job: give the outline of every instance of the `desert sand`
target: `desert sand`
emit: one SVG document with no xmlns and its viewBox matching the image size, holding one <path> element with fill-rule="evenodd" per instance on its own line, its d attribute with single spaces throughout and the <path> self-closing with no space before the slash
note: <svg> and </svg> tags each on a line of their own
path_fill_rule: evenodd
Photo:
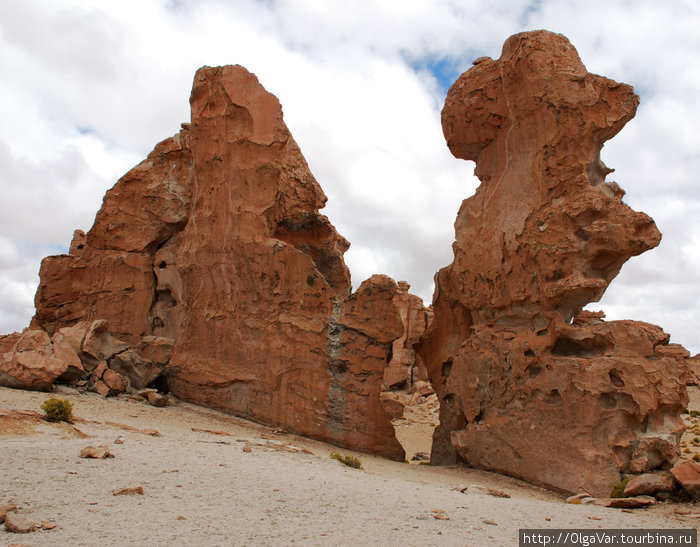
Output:
<svg viewBox="0 0 700 547">
<path fill-rule="evenodd" d="M 45 393 L 0 388 L 0 506 L 12 503 L 29 521 L 51 523 L 56 527 L 20 535 L 0 530 L 0 545 L 121 545 L 125 544 L 242 545 L 517 545 L 519 528 L 697 528 L 700 510 L 695 504 L 660 504 L 644 510 L 619 510 L 590 505 L 565 504 L 565 497 L 500 475 L 461 467 L 439 467 L 395 462 L 334 447 L 176 400 L 162 409 L 129 397 L 105 399 L 92 393 L 58 393 L 74 404 L 75 424 L 43 422 L 39 405 L 49 396 Z M 409 410 L 405 419 L 397 421 L 398 435 L 409 456 L 430 448 L 430 414 L 424 410 Z M 107 444 L 114 458 L 80 459 L 81 448 Z M 328 457 L 332 451 L 361 458 L 364 470 L 352 469 Z M 143 495 L 114 495 L 115 490 L 142 487 Z"/>
</svg>

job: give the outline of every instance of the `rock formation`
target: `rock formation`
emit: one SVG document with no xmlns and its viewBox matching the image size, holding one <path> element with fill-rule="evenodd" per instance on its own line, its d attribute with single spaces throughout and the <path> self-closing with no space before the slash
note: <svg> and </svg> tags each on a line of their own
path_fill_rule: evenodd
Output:
<svg viewBox="0 0 700 547">
<path fill-rule="evenodd" d="M 441 402 L 441 422 L 434 435 L 432 463 L 464 461 L 473 466 L 498 471 L 561 490 L 607 495 L 622 472 L 642 472 L 674 461 L 683 424 L 678 415 L 688 402 L 683 379 L 686 363 L 677 350 L 666 351 L 669 338 L 658 326 L 629 321 L 604 322 L 601 314 L 580 311 L 585 304 L 598 300 L 626 260 L 658 245 L 661 236 L 651 218 L 624 205 L 622 189 L 604 178 L 611 172 L 600 160 L 600 148 L 634 116 L 638 100 L 631 87 L 587 72 L 573 46 L 561 35 L 538 30 L 509 37 L 498 60 L 481 58 L 450 88 L 441 119 L 448 146 L 455 157 L 476 161 L 475 173 L 482 182 L 474 196 L 462 202 L 455 224 L 454 262 L 437 273 L 432 326 L 418 347 Z"/>
<path fill-rule="evenodd" d="M 394 298 L 393 302 L 400 315 L 404 329 L 402 336 L 393 342 L 390 362 L 384 371 L 384 387 L 389 388 L 408 388 L 417 380 L 424 380 L 428 378 L 419 356 L 415 353 L 414 346 L 425 333 L 432 316 L 432 311 L 424 307 L 422 299 L 415 295 L 409 293 L 410 285 L 404 281 L 398 282 L 399 292 Z"/>
<path fill-rule="evenodd" d="M 387 276 L 373 276 L 351 294 L 350 274 L 342 258 L 349 244 L 319 211 L 327 200 L 284 122 L 279 101 L 262 87 L 255 76 L 239 66 L 199 69 L 190 98 L 192 118 L 177 135 L 158 144 L 148 158 L 125 175 L 108 193 L 89 233 L 75 232 L 69 255 L 47 257 L 42 264 L 32 329 L 47 338 L 84 323 L 123 345 L 109 356 L 89 350 L 87 338 L 77 348 L 90 363 L 89 381 L 105 395 L 129 385 L 143 388 L 163 374 L 172 393 L 181 398 L 343 446 L 401 460 L 405 456 L 379 398 L 382 379 L 393 341 L 402 335 L 403 326 L 393 302 L 400 289 Z M 168 345 L 167 367 L 147 356 Z"/>
</svg>

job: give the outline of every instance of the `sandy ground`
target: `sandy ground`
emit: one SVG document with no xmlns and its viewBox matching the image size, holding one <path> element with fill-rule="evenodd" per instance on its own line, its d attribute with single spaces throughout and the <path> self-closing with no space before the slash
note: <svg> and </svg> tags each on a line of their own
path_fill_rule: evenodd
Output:
<svg viewBox="0 0 700 547">
<path fill-rule="evenodd" d="M 75 424 L 48 424 L 36 416 L 48 394 L 0 388 L 0 506 L 14 502 L 23 516 L 35 522 L 53 522 L 56 528 L 19 535 L 0 530 L 0 545 L 290 545 L 517 545 L 518 528 L 696 528 L 700 520 L 700 506 L 661 504 L 645 510 L 626 511 L 587 505 L 565 505 L 563 497 L 503 476 L 464 468 L 441 468 L 395 462 L 332 447 L 181 402 L 160 409 L 129 399 L 104 399 L 94 394 L 58 395 L 74 403 Z M 429 409 L 408 412 L 404 425 L 396 424 L 403 443 L 422 442 L 406 449 L 409 454 L 429 449 Z M 82 459 L 78 456 L 84 446 L 107 444 L 115 457 L 102 460 Z M 328 457 L 335 451 L 361 458 L 364 470 L 351 469 Z M 142 486 L 144 495 L 112 495 L 117 489 Z M 488 494 L 489 487 L 509 494 L 509 499 Z M 464 494 L 453 489 L 469 486 Z M 154 428 L 160 436 L 147 434 Z"/>
</svg>

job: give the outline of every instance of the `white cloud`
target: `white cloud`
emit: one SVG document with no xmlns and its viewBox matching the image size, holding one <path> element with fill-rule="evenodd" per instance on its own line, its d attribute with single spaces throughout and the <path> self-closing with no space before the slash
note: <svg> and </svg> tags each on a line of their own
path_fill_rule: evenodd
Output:
<svg viewBox="0 0 700 547">
<path fill-rule="evenodd" d="M 0 3 L 0 115 L 0 330 L 22 329 L 29 321 L 40 256 L 67 246 L 74 228 L 88 229 L 106 188 L 190 117 L 187 100 L 194 72 L 200 65 L 241 64 L 257 74 L 264 86 L 281 99 L 286 120 L 329 200 L 325 213 L 352 245 L 346 256 L 356 286 L 375 271 L 408 280 L 419 295 L 430 302 L 434 271 L 450 262 L 454 218 L 462 200 L 474 192 L 473 165 L 450 157 L 438 121 L 444 93 L 426 66 L 439 59 L 466 70 L 477 55 L 499 56 L 502 43 L 512 33 L 542 27 L 568 35 L 590 71 L 635 85 L 643 100 L 637 116 L 603 151 L 603 160 L 618 171 L 612 176 L 628 193 L 625 201 L 655 218 L 665 238 L 658 249 L 629 261 L 600 304 L 610 318 L 625 317 L 659 323 L 677 340 L 699 353 L 700 289 L 697 282 L 700 230 L 699 140 L 695 124 L 700 114 L 700 5 L 692 1 L 668 3 L 618 0 L 509 2 L 442 0 L 319 2 L 308 0 L 130 0 L 108 3 L 97 0 L 27 0 Z"/>
</svg>

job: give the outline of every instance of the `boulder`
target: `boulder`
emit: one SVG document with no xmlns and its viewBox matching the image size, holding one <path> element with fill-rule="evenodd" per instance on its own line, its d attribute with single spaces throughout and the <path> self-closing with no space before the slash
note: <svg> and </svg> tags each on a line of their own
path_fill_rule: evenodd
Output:
<svg viewBox="0 0 700 547">
<path fill-rule="evenodd" d="M 83 353 L 97 361 L 108 360 L 117 354 L 127 350 L 129 346 L 127 343 L 117 339 L 110 333 L 108 320 L 97 320 L 92 322 L 85 336 L 82 346 Z"/>
<path fill-rule="evenodd" d="M 389 419 L 392 420 L 402 418 L 404 415 L 404 404 L 400 401 L 392 397 L 390 393 L 383 393 L 381 397 L 382 404 L 385 411 Z"/>
<path fill-rule="evenodd" d="M 671 492 L 673 489 L 673 481 L 671 477 L 654 474 L 643 474 L 630 480 L 625 487 L 624 492 L 625 497 L 630 497 L 642 495 L 647 495 L 652 496 L 657 493 L 662 492 Z"/>
<path fill-rule="evenodd" d="M 130 349 L 113 357 L 109 362 L 110 368 L 128 380 L 129 386 L 134 389 L 142 389 L 148 386 L 157 378 L 161 375 L 164 365 L 160 365 L 144 359 L 135 349 Z"/>
<path fill-rule="evenodd" d="M 27 329 L 18 339 L 11 351 L 0 356 L 0 384 L 7 387 L 43 391 L 50 391 L 54 381 L 68 371 L 69 363 L 55 357 L 50 339 L 46 332 L 36 329 Z"/>
<path fill-rule="evenodd" d="M 101 380 L 110 390 L 110 395 L 115 395 L 126 391 L 128 384 L 126 380 L 118 373 L 111 369 L 106 369 L 103 374 Z"/>
<path fill-rule="evenodd" d="M 700 499 L 700 465 L 691 460 L 676 464 L 671 470 L 671 474 L 673 478 L 683 489 L 687 491 L 694 500 Z"/>
<path fill-rule="evenodd" d="M 650 216 L 632 210 L 621 199 L 625 192 L 605 177 L 612 171 L 600 161 L 600 149 L 634 116 L 639 100 L 631 87 L 588 72 L 566 37 L 546 31 L 529 31 L 508 38 L 498 60 L 486 58 L 464 73 L 449 90 L 442 113 L 442 126 L 449 149 L 456 157 L 476 162 L 475 173 L 482 182 L 474 195 L 462 202 L 455 224 L 454 262 L 437 273 L 432 324 L 417 347 L 440 401 L 440 423 L 434 434 L 431 464 L 452 463 L 460 459 L 471 466 L 500 472 L 568 492 L 585 491 L 597 496 L 607 495 L 622 473 L 642 473 L 676 460 L 684 427 L 679 415 L 687 403 L 685 376 L 687 364 L 678 350 L 666 351 L 669 338 L 659 327 L 635 321 L 605 322 L 599 312 L 581 312 L 583 306 L 599 299 L 626 260 L 658 245 L 661 236 Z"/>
</svg>

